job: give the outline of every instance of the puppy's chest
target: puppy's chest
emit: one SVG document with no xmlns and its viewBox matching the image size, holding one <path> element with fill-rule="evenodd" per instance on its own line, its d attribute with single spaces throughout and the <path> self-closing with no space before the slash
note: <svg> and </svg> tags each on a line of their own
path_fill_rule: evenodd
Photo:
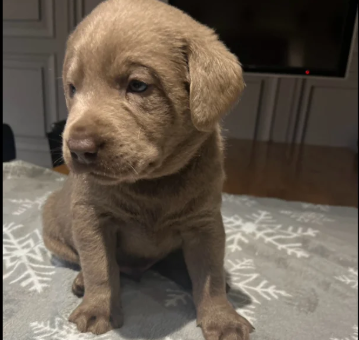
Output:
<svg viewBox="0 0 359 340">
<path fill-rule="evenodd" d="M 117 234 L 117 244 L 118 252 L 126 257 L 137 258 L 148 258 L 156 260 L 161 258 L 175 249 L 180 247 L 181 243 L 181 236 L 175 228 L 164 228 L 154 225 L 151 226 L 146 223 L 127 222 L 127 224 L 121 224 Z"/>
<path fill-rule="evenodd" d="M 182 215 L 181 209 L 171 200 L 159 200 L 154 197 L 152 201 L 140 201 L 125 197 L 119 197 L 111 202 L 115 203 L 112 206 L 112 214 L 116 221 L 115 222 L 118 228 L 117 237 L 118 248 L 121 253 L 135 257 L 142 257 L 158 259 L 166 255 L 173 250 L 180 247 L 181 243 L 181 239 L 179 229 L 181 222 L 177 217 Z"/>
</svg>

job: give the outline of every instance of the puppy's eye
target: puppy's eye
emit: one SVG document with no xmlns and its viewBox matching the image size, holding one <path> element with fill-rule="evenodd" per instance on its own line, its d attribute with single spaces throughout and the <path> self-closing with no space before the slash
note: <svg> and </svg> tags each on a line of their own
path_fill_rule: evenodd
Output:
<svg viewBox="0 0 359 340">
<path fill-rule="evenodd" d="M 143 92 L 147 90 L 148 86 L 146 83 L 137 80 L 133 80 L 129 83 L 128 90 L 130 92 L 140 93 Z"/>
<path fill-rule="evenodd" d="M 74 85 L 73 84 L 69 84 L 69 93 L 71 98 L 75 95 L 76 91 L 76 89 Z"/>
</svg>

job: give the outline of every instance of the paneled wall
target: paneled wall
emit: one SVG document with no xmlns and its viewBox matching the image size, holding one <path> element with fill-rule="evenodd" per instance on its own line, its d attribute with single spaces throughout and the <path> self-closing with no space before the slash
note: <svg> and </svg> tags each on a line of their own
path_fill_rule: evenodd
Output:
<svg viewBox="0 0 359 340">
<path fill-rule="evenodd" d="M 74 24 L 70 19 L 75 10 L 75 1 L 55 0 L 3 0 L 3 121 L 11 126 L 15 133 L 17 157 L 46 167 L 51 165 L 49 149 L 46 134 L 52 123 L 66 116 L 66 112 L 61 83 L 61 67 L 66 39 Z"/>
<path fill-rule="evenodd" d="M 16 143 L 17 158 L 25 160 L 42 166 L 51 167 L 51 158 L 46 134 L 54 122 L 66 118 L 67 114 L 64 98 L 61 77 L 62 66 L 67 38 L 78 22 L 92 10 L 102 0 L 3 0 L 3 122 L 9 124 L 14 131 Z"/>
<path fill-rule="evenodd" d="M 46 135 L 55 121 L 66 118 L 67 114 L 61 80 L 61 72 L 67 36 L 81 19 L 91 11 L 102 0 L 3 0 L 3 7 L 3 121 L 11 125 L 15 134 L 18 158 L 47 167 L 51 166 L 50 152 Z M 234 138 L 256 139 L 339 146 L 351 146 L 356 144 L 357 135 L 358 105 L 357 83 L 358 75 L 358 51 L 356 37 L 351 59 L 349 78 L 344 80 L 335 80 L 304 78 L 281 78 L 258 76 L 245 74 L 246 87 L 239 105 L 224 120 L 225 134 Z"/>
</svg>

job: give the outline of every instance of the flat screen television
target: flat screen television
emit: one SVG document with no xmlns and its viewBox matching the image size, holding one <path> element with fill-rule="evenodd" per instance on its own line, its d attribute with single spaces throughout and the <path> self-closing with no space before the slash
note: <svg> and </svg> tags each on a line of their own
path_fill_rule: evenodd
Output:
<svg viewBox="0 0 359 340">
<path fill-rule="evenodd" d="M 352 43 L 357 10 L 357 0 L 236 0 L 168 0 L 170 4 L 182 10 L 200 22 L 214 29 L 222 40 L 232 52 L 238 56 L 245 72 L 252 72 L 266 74 L 321 76 L 328 77 L 345 77 Z"/>
</svg>

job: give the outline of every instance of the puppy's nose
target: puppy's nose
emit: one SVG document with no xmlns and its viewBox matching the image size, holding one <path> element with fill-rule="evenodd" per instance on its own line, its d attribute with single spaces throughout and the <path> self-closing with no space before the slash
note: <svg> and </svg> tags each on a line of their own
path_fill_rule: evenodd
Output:
<svg viewBox="0 0 359 340">
<path fill-rule="evenodd" d="M 77 162 L 83 164 L 94 164 L 97 158 L 98 146 L 93 138 L 77 139 L 71 138 L 67 141 L 67 145 L 71 153 L 72 159 Z"/>
</svg>

